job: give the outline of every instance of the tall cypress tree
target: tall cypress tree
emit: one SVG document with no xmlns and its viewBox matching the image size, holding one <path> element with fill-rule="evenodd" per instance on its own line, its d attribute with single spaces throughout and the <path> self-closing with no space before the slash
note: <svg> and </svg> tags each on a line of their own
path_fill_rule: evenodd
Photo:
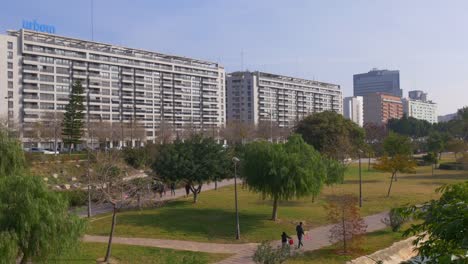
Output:
<svg viewBox="0 0 468 264">
<path fill-rule="evenodd" d="M 69 102 L 65 109 L 66 111 L 64 115 L 62 132 L 64 144 L 69 147 L 70 153 L 73 146 L 74 147 L 81 142 L 81 138 L 83 134 L 84 104 L 83 106 L 84 96 L 84 90 L 82 86 L 81 81 L 77 81 L 73 83 L 71 93 L 69 98 Z"/>
</svg>

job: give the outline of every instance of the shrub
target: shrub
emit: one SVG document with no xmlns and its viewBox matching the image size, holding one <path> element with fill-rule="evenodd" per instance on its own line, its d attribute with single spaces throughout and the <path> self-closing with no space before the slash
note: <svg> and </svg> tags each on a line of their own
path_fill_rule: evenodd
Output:
<svg viewBox="0 0 468 264">
<path fill-rule="evenodd" d="M 382 224 L 383 223 L 392 229 L 393 232 L 398 232 L 401 228 L 401 227 L 407 220 L 407 218 L 401 214 L 399 210 L 395 208 L 394 208 L 390 210 L 388 217 L 382 220 Z"/>
<path fill-rule="evenodd" d="M 277 264 L 284 263 L 290 256 L 291 258 L 291 250 L 290 246 L 281 247 L 273 248 L 269 242 L 265 241 L 258 246 L 252 259 L 253 259 L 255 263 L 262 264 Z"/>
<path fill-rule="evenodd" d="M 439 165 L 439 169 L 446 170 L 466 170 L 468 169 L 468 165 L 456 162 L 448 162 L 446 163 L 442 163 Z"/>
<path fill-rule="evenodd" d="M 69 206 L 71 207 L 75 207 L 87 205 L 87 203 L 88 195 L 87 190 L 78 189 L 74 189 L 76 190 L 72 190 L 62 191 L 60 192 L 63 197 L 69 202 Z M 98 200 L 94 197 L 92 197 L 92 201 L 95 202 Z"/>
</svg>

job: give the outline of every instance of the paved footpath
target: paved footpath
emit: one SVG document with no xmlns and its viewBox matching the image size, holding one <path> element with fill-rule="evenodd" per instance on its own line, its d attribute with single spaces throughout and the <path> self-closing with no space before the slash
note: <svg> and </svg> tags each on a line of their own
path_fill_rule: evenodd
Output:
<svg viewBox="0 0 468 264">
<path fill-rule="evenodd" d="M 181 250 L 204 252 L 211 253 L 220 253 L 235 254 L 217 264 L 253 264 L 252 257 L 258 244 L 254 243 L 240 244 L 204 243 L 200 242 L 158 239 L 140 238 L 132 238 L 114 237 L 113 239 L 114 243 L 119 244 L 136 245 L 141 246 L 167 248 Z M 301 248 L 300 252 L 314 250 L 331 245 L 329 241 L 329 230 L 334 225 L 327 225 L 314 228 L 308 231 L 309 240 L 304 240 L 304 248 Z M 386 227 L 381 220 L 387 216 L 389 212 L 384 212 L 377 214 L 364 217 L 367 226 L 367 232 L 371 232 L 383 229 Z M 103 236 L 92 236 L 86 235 L 83 240 L 86 242 L 96 242 L 107 243 L 109 237 Z M 279 246 L 280 242 L 272 242 Z M 297 237 L 294 242 L 297 243 Z"/>
<path fill-rule="evenodd" d="M 175 190 L 175 195 L 171 195 L 170 189 L 167 190 L 165 195 L 160 199 L 159 194 L 150 197 L 146 197 L 145 200 L 166 201 L 175 199 L 183 197 L 187 194 L 185 188 L 180 188 Z M 93 204 L 91 207 L 92 216 L 93 216 L 105 213 L 112 212 L 112 206 L 109 204 Z M 217 188 L 235 184 L 233 179 L 228 180 L 224 180 L 217 183 Z M 210 182 L 212 183 L 207 183 L 203 184 L 202 188 L 202 192 L 215 189 L 215 182 Z M 77 214 L 81 217 L 87 217 L 87 210 L 85 206 L 84 209 L 80 210 Z"/>
</svg>

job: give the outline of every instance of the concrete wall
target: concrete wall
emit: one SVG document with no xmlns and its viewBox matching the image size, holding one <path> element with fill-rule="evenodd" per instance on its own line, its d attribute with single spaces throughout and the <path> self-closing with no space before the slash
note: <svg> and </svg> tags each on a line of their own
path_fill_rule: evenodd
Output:
<svg viewBox="0 0 468 264">
<path fill-rule="evenodd" d="M 408 239 L 394 243 L 393 245 L 389 247 L 375 252 L 367 256 L 363 256 L 358 258 L 351 261 L 345 262 L 348 264 L 374 264 L 378 261 L 383 261 L 384 264 L 398 264 L 404 261 L 408 260 L 417 255 L 417 251 L 414 251 L 413 241 L 415 240 L 415 237 L 410 237 Z"/>
</svg>

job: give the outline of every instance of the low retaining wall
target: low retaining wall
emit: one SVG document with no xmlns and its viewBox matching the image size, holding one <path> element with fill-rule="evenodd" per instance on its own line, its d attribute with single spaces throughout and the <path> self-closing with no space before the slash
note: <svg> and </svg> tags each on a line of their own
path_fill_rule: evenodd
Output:
<svg viewBox="0 0 468 264">
<path fill-rule="evenodd" d="M 360 257 L 351 261 L 345 262 L 348 264 L 375 264 L 379 261 L 383 261 L 380 263 L 389 264 L 398 264 L 404 261 L 406 261 L 417 255 L 417 251 L 414 250 L 413 241 L 417 238 L 411 237 L 407 239 L 402 241 L 396 242 L 391 246 L 387 248 L 377 251 L 369 255 Z"/>
</svg>

